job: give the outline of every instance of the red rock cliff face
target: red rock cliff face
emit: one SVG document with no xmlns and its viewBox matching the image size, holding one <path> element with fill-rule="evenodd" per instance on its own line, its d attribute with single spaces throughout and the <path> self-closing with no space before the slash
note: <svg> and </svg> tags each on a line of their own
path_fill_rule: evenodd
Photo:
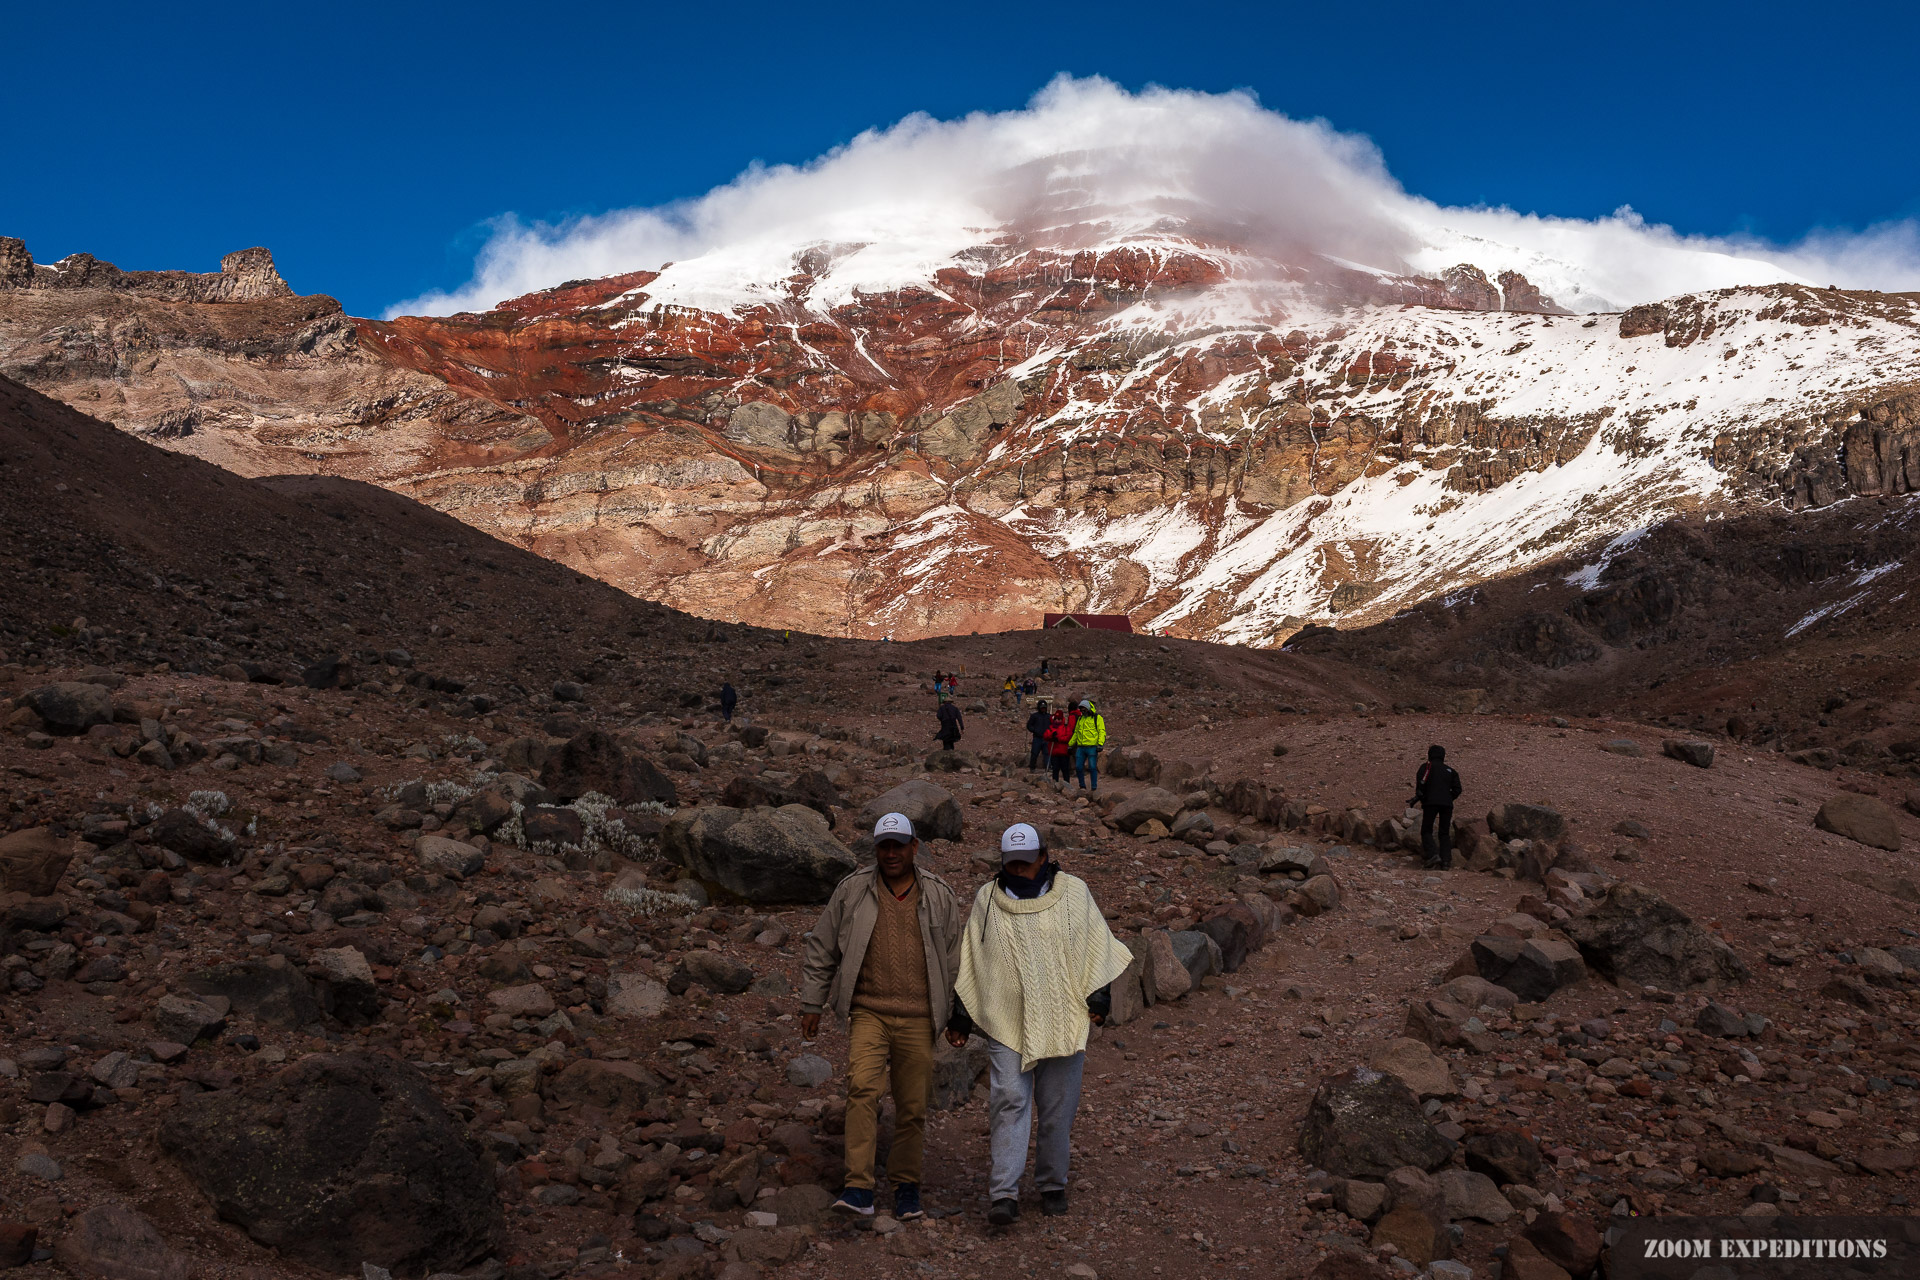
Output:
<svg viewBox="0 0 1920 1280">
<path fill-rule="evenodd" d="M 1913 307 L 1898 297 L 1751 289 L 1670 301 L 1653 327 L 1568 316 L 1520 276 L 1460 265 L 1433 279 L 1251 260 L 1219 246 L 1168 242 L 1067 253 L 1004 239 L 963 253 L 919 283 L 872 293 L 836 289 L 832 246 L 795 254 L 791 272 L 737 305 L 680 306 L 669 270 L 569 283 L 474 315 L 350 321 L 309 298 L 193 304 L 100 289 L 0 288 L 0 369 L 135 429 L 158 430 L 147 409 L 166 387 L 245 384 L 223 401 L 187 404 L 173 443 L 244 470 L 317 470 L 374 480 L 637 594 L 706 616 L 833 633 L 909 636 L 1037 625 L 1041 611 L 1130 612 L 1139 627 L 1259 644 L 1276 644 L 1308 621 L 1348 623 L 1601 541 L 1673 512 L 1741 497 L 1826 502 L 1854 485 L 1844 443 L 1872 407 L 1859 390 L 1920 380 Z"/>
</svg>

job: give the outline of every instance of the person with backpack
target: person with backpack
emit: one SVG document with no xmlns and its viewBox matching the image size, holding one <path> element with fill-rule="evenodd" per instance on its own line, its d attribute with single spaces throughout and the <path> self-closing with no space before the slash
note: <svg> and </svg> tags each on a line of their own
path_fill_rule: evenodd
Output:
<svg viewBox="0 0 1920 1280">
<path fill-rule="evenodd" d="M 1413 799 L 1422 809 L 1422 844 L 1424 865 L 1430 869 L 1449 870 L 1451 866 L 1451 827 L 1454 802 L 1463 793 L 1459 773 L 1445 762 L 1445 749 L 1437 744 L 1429 747 L 1427 762 L 1417 770 Z"/>
<path fill-rule="evenodd" d="M 1035 708 L 1026 721 L 1026 727 L 1031 739 L 1028 767 L 1030 772 L 1037 770 L 1050 759 L 1050 747 L 1046 736 L 1051 723 L 1047 702 L 1042 699 L 1036 701 Z"/>
<path fill-rule="evenodd" d="M 1098 754 L 1106 739 L 1104 720 L 1090 700 L 1083 700 L 1078 705 L 1079 715 L 1070 733 L 1068 744 L 1072 751 L 1074 775 L 1078 786 L 1083 789 L 1098 791 Z"/>
<path fill-rule="evenodd" d="M 939 727 L 935 735 L 941 742 L 944 749 L 951 751 L 964 732 L 964 720 L 958 704 L 949 700 L 941 703 L 938 710 Z"/>
<path fill-rule="evenodd" d="M 723 682 L 719 699 L 721 709 L 724 722 L 731 723 L 738 698 L 737 692 L 729 682 Z"/>
</svg>

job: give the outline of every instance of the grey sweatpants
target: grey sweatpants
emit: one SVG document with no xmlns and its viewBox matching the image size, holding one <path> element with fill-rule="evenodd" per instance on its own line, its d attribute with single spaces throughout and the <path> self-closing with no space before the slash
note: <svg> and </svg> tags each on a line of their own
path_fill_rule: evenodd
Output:
<svg viewBox="0 0 1920 1280">
<path fill-rule="evenodd" d="M 1031 1072 L 1020 1071 L 1020 1053 L 983 1035 L 990 1058 L 989 1118 L 991 1167 L 989 1193 L 992 1200 L 1018 1199 L 1035 1112 L 1040 1122 L 1035 1154 L 1035 1188 L 1040 1191 L 1065 1190 L 1068 1178 L 1071 1130 L 1079 1103 L 1085 1054 L 1037 1060 Z"/>
</svg>

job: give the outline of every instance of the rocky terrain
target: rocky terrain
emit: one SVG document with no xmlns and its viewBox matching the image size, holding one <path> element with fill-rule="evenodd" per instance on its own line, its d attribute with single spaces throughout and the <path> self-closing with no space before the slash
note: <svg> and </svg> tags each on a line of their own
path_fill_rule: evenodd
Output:
<svg viewBox="0 0 1920 1280">
<path fill-rule="evenodd" d="M 0 1264 L 26 1276 L 1587 1276 L 1632 1215 L 1911 1212 L 1920 1067 L 1914 838 L 1900 756 L 1795 745 L 1818 725 L 1760 717 L 1740 727 L 1698 679 L 1660 722 L 1607 708 L 1594 679 L 1554 710 L 1492 709 L 1474 685 L 1438 693 L 1413 653 L 1446 649 L 1445 611 L 1288 652 L 1108 633 L 1027 631 L 908 643 L 798 636 L 708 621 L 630 596 L 381 488 L 323 476 L 242 479 L 0 381 Z M 984 1094 L 978 1045 L 942 1056 L 922 1224 L 877 1217 L 869 1230 L 823 1218 L 838 1180 L 844 1041 L 800 1042 L 795 994 L 803 934 L 878 810 L 899 806 L 933 834 L 923 860 L 963 893 L 985 876 L 998 831 L 1036 821 L 1090 885 L 1137 965 L 1117 984 L 1115 1025 L 1095 1033 L 1077 1130 L 1074 1212 L 984 1226 Z M 1093 697 L 1113 734 L 1097 795 L 1061 791 L 1026 773 L 1023 713 L 1000 700 L 1009 672 L 1048 667 L 1045 691 Z M 1404 808 L 1414 764 L 1444 742 L 1465 783 L 1455 870 L 1424 872 Z M 1796 633 L 1799 652 L 1831 653 L 1904 627 L 1897 601 L 1835 606 Z M 1896 506 L 1805 561 L 1793 590 L 1828 582 L 1899 538 Z M 1758 568 L 1719 554 L 1676 589 L 1685 600 L 1754 599 Z M 931 672 L 959 670 L 968 726 L 959 752 L 933 753 Z M 1656 629 L 1602 657 L 1627 673 L 1713 658 Z M 1863 664 L 1846 702 L 1818 714 L 1877 742 Z M 1636 581 L 1630 547 L 1585 592 Z M 1762 651 L 1754 680 L 1794 660 L 1789 646 Z M 731 726 L 714 693 L 729 678 L 743 694 Z M 1755 605 L 1756 629 L 1807 605 Z M 1495 594 L 1480 608 L 1516 617 L 1526 601 Z"/>
<path fill-rule="evenodd" d="M 375 482 L 632 593 L 705 617 L 872 639 L 1023 629 L 1045 611 L 1126 612 L 1151 631 L 1266 647 L 1310 625 L 1361 626 L 1513 574 L 1579 560 L 1673 518 L 1761 512 L 1790 540 L 1783 513 L 1915 488 L 1913 393 L 1920 371 L 1914 297 L 1783 285 L 1686 296 L 1609 315 L 1570 316 L 1522 277 L 1461 264 L 1434 279 L 1268 257 L 1172 225 L 1148 232 L 1081 228 L 1072 239 L 1011 233 L 957 252 L 914 284 L 865 282 L 862 246 L 798 245 L 773 277 L 731 274 L 707 260 L 561 286 L 473 315 L 352 320 L 330 298 L 290 296 L 261 249 L 233 256 L 221 276 L 121 272 L 87 258 L 41 267 L 13 240 L 0 270 L 0 372 L 132 431 L 246 474 L 320 473 Z"/>
</svg>

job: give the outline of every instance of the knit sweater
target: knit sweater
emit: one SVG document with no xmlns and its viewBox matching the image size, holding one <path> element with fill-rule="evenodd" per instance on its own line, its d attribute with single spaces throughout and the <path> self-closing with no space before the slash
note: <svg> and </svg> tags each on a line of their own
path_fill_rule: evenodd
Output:
<svg viewBox="0 0 1920 1280">
<path fill-rule="evenodd" d="M 1040 1059 L 1071 1056 L 1085 1050 L 1089 1029 L 1087 996 L 1112 982 L 1131 964 L 1132 954 L 1112 935 L 1083 880 L 1063 872 L 1056 875 L 1050 891 L 1035 899 L 1014 900 L 989 880 L 978 892 L 963 936 L 956 992 L 983 1033 L 1020 1053 L 1023 1072 Z"/>
<path fill-rule="evenodd" d="M 918 915 L 920 889 L 917 879 L 904 899 L 897 898 L 876 875 L 875 886 L 878 910 L 873 931 L 850 1005 L 881 1014 L 906 1017 L 930 1017 L 930 1003 L 926 959 Z"/>
</svg>

